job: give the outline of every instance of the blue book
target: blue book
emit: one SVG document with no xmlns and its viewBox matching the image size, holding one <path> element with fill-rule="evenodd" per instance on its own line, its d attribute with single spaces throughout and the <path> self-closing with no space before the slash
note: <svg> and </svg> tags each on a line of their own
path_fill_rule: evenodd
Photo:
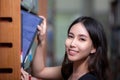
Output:
<svg viewBox="0 0 120 80">
<path fill-rule="evenodd" d="M 22 38 L 21 36 L 22 40 L 22 60 L 23 58 L 22 63 L 24 63 L 26 57 L 29 53 L 31 47 L 36 35 L 37 31 L 37 25 L 40 25 L 41 24 L 43 19 L 38 16 L 23 10 L 21 10 L 21 18 L 22 30 L 21 34 L 22 32 Z"/>
</svg>

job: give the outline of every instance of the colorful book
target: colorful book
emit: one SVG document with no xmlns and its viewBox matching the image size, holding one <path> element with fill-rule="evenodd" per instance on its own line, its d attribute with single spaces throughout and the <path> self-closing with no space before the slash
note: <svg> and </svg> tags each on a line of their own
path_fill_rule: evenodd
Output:
<svg viewBox="0 0 120 80">
<path fill-rule="evenodd" d="M 26 57 L 29 53 L 31 47 L 36 35 L 37 31 L 37 25 L 40 25 L 41 24 L 43 19 L 38 16 L 23 10 L 21 10 L 21 22 L 22 30 L 21 28 L 22 32 L 21 30 L 22 35 L 21 33 L 22 37 L 21 35 L 22 41 L 21 39 L 22 43 L 22 63 L 24 63 Z"/>
</svg>

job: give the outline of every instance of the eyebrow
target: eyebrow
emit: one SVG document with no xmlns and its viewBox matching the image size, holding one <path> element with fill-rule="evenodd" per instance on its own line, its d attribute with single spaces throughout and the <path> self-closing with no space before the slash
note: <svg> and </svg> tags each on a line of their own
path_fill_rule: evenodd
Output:
<svg viewBox="0 0 120 80">
<path fill-rule="evenodd" d="M 77 36 L 82 37 L 88 38 L 89 37 L 83 34 L 80 34 Z M 68 36 L 69 34 L 74 35 L 72 32 L 69 32 Z"/>
<path fill-rule="evenodd" d="M 89 37 L 83 34 L 78 35 L 81 37 L 85 37 L 87 38 Z"/>
<path fill-rule="evenodd" d="M 69 32 L 68 35 L 70 34 L 73 35 L 73 33 L 71 32 Z"/>
</svg>

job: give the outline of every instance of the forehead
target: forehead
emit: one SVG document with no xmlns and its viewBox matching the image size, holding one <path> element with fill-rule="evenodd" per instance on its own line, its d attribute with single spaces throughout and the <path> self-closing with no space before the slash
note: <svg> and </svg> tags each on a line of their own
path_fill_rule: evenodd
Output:
<svg viewBox="0 0 120 80">
<path fill-rule="evenodd" d="M 83 24 L 82 23 L 78 23 L 74 25 L 73 25 L 70 30 L 70 33 L 78 34 L 82 34 L 88 36 L 89 36 L 89 34 L 87 30 Z"/>
</svg>

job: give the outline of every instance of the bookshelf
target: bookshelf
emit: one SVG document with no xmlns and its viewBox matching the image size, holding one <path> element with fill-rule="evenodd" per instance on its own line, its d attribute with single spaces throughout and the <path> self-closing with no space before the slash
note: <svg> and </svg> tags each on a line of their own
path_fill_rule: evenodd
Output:
<svg viewBox="0 0 120 80">
<path fill-rule="evenodd" d="M 20 14 L 20 0 L 0 0 L 0 80 L 20 80 L 20 56 L 21 50 L 20 52 L 21 46 L 21 31 Z"/>
</svg>

